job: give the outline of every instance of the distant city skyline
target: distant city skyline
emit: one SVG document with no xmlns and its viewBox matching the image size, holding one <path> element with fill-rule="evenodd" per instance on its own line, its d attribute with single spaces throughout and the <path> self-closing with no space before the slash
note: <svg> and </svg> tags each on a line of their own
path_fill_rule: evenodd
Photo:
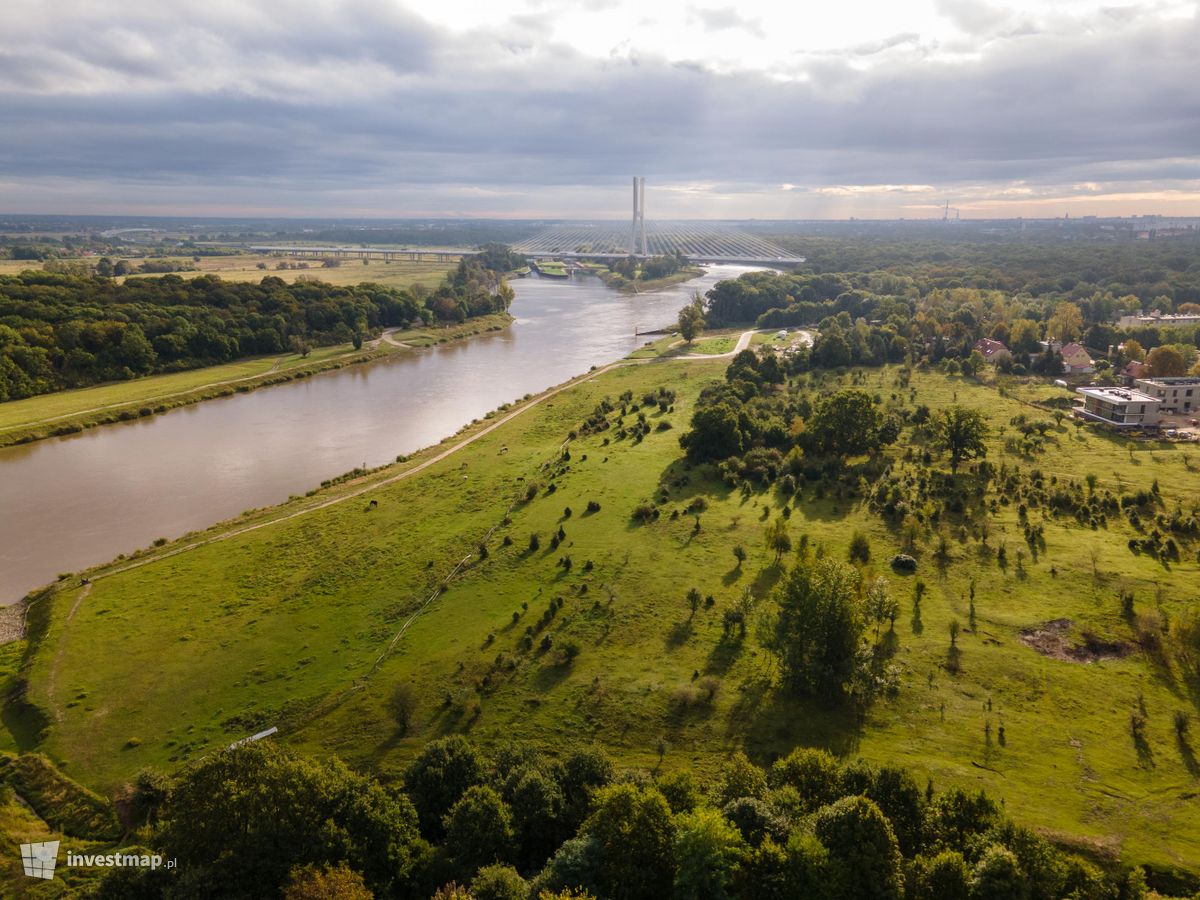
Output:
<svg viewBox="0 0 1200 900">
<path fill-rule="evenodd" d="M 1168 0 L 1114 6 L 1092 0 L 846 2 L 819 9 L 765 1 L 611 0 L 294 0 L 284 14 L 265 0 L 68 0 L 51 6 L 36 0 L 10 0 L 0 43 L 0 211 L 11 213 L 325 217 L 628 218 L 630 173 L 646 175 L 646 219 L 751 219 L 940 218 L 947 202 L 963 219 L 1200 214 L 1200 87 L 1194 55 L 1200 40 L 1199 3 Z"/>
</svg>

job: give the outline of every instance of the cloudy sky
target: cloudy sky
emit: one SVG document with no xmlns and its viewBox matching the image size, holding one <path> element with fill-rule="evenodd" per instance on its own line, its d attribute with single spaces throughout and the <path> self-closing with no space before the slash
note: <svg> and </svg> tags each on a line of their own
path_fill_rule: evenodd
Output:
<svg viewBox="0 0 1200 900">
<path fill-rule="evenodd" d="M 937 217 L 947 201 L 965 217 L 1153 213 L 1200 216 L 1200 20 L 1197 2 L 910 0 L 805 3 L 789 0 L 5 0 L 0 40 L 0 211 L 252 215 L 615 217 L 627 215 L 629 175 L 646 175 L 648 218 Z"/>
</svg>

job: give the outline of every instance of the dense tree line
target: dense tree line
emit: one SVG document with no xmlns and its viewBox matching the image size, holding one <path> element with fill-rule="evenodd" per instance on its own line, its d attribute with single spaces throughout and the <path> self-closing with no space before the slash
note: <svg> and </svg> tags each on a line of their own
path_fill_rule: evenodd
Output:
<svg viewBox="0 0 1200 900">
<path fill-rule="evenodd" d="M 1089 243 L 1062 239 L 1044 229 L 1025 238 L 939 228 L 916 229 L 906 235 L 893 228 L 871 234 L 861 228 L 848 233 L 833 223 L 829 234 L 814 233 L 819 227 L 798 235 L 772 235 L 773 240 L 807 258 L 807 268 L 816 273 L 867 273 L 912 279 L 927 290 L 965 288 L 1077 300 L 1097 294 L 1132 295 L 1149 308 L 1160 296 L 1172 303 L 1200 302 L 1200 240 L 1196 237 L 1150 242 Z"/>
<path fill-rule="evenodd" d="M 1003 342 L 1013 355 L 1000 363 L 1005 370 L 1058 374 L 1062 362 L 1039 342 L 1080 342 L 1105 363 L 1099 368 L 1111 370 L 1156 348 L 1168 345 L 1181 354 L 1184 373 L 1197 366 L 1200 327 L 1149 325 L 1118 329 L 1114 324 L 1121 315 L 1143 311 L 1196 313 L 1200 306 L 1184 283 L 1193 274 L 1190 263 L 1177 279 L 1134 286 L 1109 280 L 1103 284 L 1035 282 L 1013 291 L 1004 279 L 979 278 L 966 287 L 963 278 L 938 278 L 918 265 L 893 271 L 798 273 L 757 272 L 717 284 L 705 297 L 704 321 L 714 327 L 751 323 L 764 328 L 811 326 L 821 330 L 811 360 L 818 366 L 875 365 L 912 359 L 939 363 L 945 359 L 966 362 L 975 343 L 983 337 Z"/>
<path fill-rule="evenodd" d="M 1143 871 L 1104 870 L 1007 820 L 1000 805 L 984 794 L 920 784 L 903 768 L 839 761 L 821 749 L 797 749 L 763 769 L 737 751 L 707 783 L 687 769 L 654 775 L 641 770 L 618 770 L 600 748 L 578 749 L 556 759 L 525 745 L 508 744 L 488 759 L 466 739 L 456 735 L 429 743 L 394 786 L 352 772 L 336 761 L 318 763 L 260 743 L 211 754 L 171 781 L 145 772 L 138 778 L 131 803 L 138 839 L 179 864 L 173 871 L 116 870 L 101 884 L 100 897 L 456 898 L 463 900 L 602 898 L 606 900 L 781 900 L 816 896 L 836 900 L 981 900 L 985 898 L 1135 900 L 1147 895 Z"/>
<path fill-rule="evenodd" d="M 30 271 L 0 278 L 0 400 L 15 399 L 67 388 L 221 363 L 252 355 L 278 353 L 299 346 L 360 342 L 364 335 L 384 327 L 454 322 L 507 309 L 513 294 L 500 277 L 514 259 L 504 247 L 492 247 L 479 258 L 464 258 L 445 283 L 432 292 L 420 287 L 401 289 L 366 283 L 342 288 L 313 280 L 290 284 L 270 275 L 256 284 L 224 281 L 211 275 L 186 280 L 176 275 L 116 282 L 103 277 Z"/>
</svg>

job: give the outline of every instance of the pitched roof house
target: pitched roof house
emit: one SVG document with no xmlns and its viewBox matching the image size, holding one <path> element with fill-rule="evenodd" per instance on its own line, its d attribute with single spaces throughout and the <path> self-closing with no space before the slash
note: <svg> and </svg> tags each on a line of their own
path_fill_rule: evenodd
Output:
<svg viewBox="0 0 1200 900">
<path fill-rule="evenodd" d="M 1135 380 L 1148 377 L 1149 371 L 1149 367 L 1143 362 L 1134 360 L 1127 363 L 1120 371 L 1119 375 L 1129 383 Z"/>
<path fill-rule="evenodd" d="M 973 346 L 973 350 L 978 351 L 987 361 L 992 361 L 1003 355 L 1007 355 L 1011 356 L 1007 348 L 1002 342 L 986 338 L 977 341 Z"/>
<path fill-rule="evenodd" d="M 1063 346 L 1061 352 L 1063 360 L 1064 372 L 1072 374 L 1082 374 L 1095 372 L 1094 362 L 1083 346 L 1076 342 L 1072 342 Z"/>
</svg>

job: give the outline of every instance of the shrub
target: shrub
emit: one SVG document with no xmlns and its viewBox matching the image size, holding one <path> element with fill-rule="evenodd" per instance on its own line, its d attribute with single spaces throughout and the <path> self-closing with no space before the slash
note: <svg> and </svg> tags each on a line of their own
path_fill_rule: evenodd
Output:
<svg viewBox="0 0 1200 900">
<path fill-rule="evenodd" d="M 388 709 L 397 726 L 398 733 L 402 736 L 408 732 L 417 706 L 416 695 L 411 685 L 407 683 L 400 683 L 395 687 L 389 700 Z"/>
<path fill-rule="evenodd" d="M 911 574 L 917 572 L 917 560 L 913 557 L 907 554 L 896 554 L 891 561 L 891 565 L 894 570 L 901 573 Z"/>
<path fill-rule="evenodd" d="M 646 524 L 654 520 L 658 515 L 658 510 L 651 504 L 647 503 L 643 503 L 634 508 L 632 518 L 636 521 L 642 524 Z"/>
<path fill-rule="evenodd" d="M 865 565 L 869 562 L 871 553 L 869 540 L 863 532 L 859 531 L 855 531 L 851 539 L 849 547 L 849 558 L 851 562 L 858 562 Z"/>
</svg>

